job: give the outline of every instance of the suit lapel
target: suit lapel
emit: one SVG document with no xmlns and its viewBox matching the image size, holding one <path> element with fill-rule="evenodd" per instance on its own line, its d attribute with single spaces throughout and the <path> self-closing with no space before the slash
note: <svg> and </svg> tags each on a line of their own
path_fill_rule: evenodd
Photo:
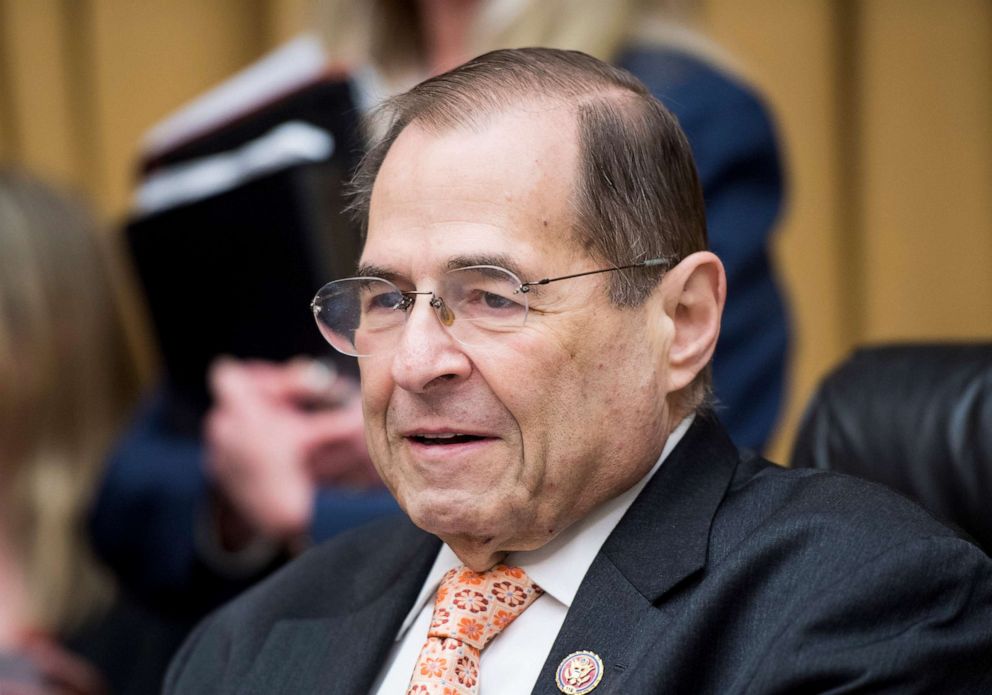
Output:
<svg viewBox="0 0 992 695">
<path fill-rule="evenodd" d="M 641 649 L 651 642 L 646 638 L 664 628 L 665 612 L 652 609 L 663 597 L 705 567 L 710 526 L 733 475 L 738 458 L 736 449 L 712 415 L 698 415 L 689 431 L 628 510 L 606 542 L 582 582 L 536 684 L 534 694 L 561 695 L 555 683 L 555 673 L 562 660 L 574 651 L 591 650 L 604 659 L 604 676 L 597 692 L 621 692 L 624 672 L 638 660 Z"/>
<path fill-rule="evenodd" d="M 353 575 L 345 588 L 327 587 L 326 592 L 343 591 L 335 602 L 342 610 L 326 617 L 282 620 L 275 624 L 254 664 L 247 692 L 258 695 L 316 693 L 323 692 L 364 693 L 369 691 L 388 655 L 400 626 L 410 609 L 437 554 L 439 542 L 435 537 L 418 531 L 420 538 L 402 558 L 382 558 L 387 561 L 358 576 Z"/>
</svg>

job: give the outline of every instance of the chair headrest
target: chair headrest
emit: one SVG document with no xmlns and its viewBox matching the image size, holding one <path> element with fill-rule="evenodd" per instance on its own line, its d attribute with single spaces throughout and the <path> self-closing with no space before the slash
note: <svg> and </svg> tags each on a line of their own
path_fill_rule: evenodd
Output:
<svg viewBox="0 0 992 695">
<path fill-rule="evenodd" d="M 824 379 L 808 406 L 793 448 L 791 465 L 829 469 L 880 482 L 912 498 L 944 521 L 960 527 L 992 555 L 992 343 L 966 344 L 914 344 L 861 348 Z"/>
</svg>

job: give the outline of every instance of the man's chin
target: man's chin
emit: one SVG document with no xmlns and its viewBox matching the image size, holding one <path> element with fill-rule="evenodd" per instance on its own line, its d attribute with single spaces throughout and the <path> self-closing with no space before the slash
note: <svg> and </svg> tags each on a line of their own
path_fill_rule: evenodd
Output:
<svg viewBox="0 0 992 695">
<path fill-rule="evenodd" d="M 457 546 L 478 548 L 480 552 L 490 552 L 508 539 L 511 534 L 507 523 L 512 521 L 512 515 L 507 511 L 492 508 L 472 496 L 460 496 L 440 494 L 405 504 L 404 508 L 411 520 L 420 528 L 441 538 L 453 548 Z"/>
<path fill-rule="evenodd" d="M 450 499 L 440 500 L 426 500 L 407 506 L 406 511 L 415 524 L 424 530 L 444 538 L 490 538 L 496 535 L 493 526 L 489 521 L 489 515 L 470 503 L 459 504 Z"/>
</svg>

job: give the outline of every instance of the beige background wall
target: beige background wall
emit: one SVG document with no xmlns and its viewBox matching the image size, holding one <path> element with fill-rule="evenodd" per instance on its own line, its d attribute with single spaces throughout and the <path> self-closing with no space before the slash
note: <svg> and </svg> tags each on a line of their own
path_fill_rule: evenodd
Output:
<svg viewBox="0 0 992 695">
<path fill-rule="evenodd" d="M 992 338 L 992 2 L 978 0 L 703 0 L 704 18 L 711 33 L 739 56 L 748 74 L 763 88 L 778 118 L 791 177 L 789 206 L 777 236 L 776 253 L 795 317 L 792 384 L 774 455 L 784 459 L 802 406 L 819 377 L 858 343 L 884 340 Z M 290 36 L 303 21 L 305 0 L 0 0 L 0 161 L 16 162 L 87 191 L 110 218 L 119 219 L 126 209 L 137 139 L 153 122 Z"/>
<path fill-rule="evenodd" d="M 791 202 L 777 241 L 777 259 L 793 305 L 795 343 L 789 403 L 773 453 L 783 460 L 803 406 L 818 379 L 856 344 L 895 340 L 992 338 L 992 4 L 986 0 L 705 0 L 707 19 L 714 35 L 745 60 L 751 76 L 764 88 L 780 120 L 791 178 Z"/>
</svg>

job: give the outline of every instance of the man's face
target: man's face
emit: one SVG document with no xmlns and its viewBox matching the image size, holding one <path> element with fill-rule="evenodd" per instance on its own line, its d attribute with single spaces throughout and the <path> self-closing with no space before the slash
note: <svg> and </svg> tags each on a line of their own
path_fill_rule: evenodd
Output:
<svg viewBox="0 0 992 695">
<path fill-rule="evenodd" d="M 415 523 L 447 541 L 466 564 L 483 570 L 508 551 L 538 548 L 600 503 L 615 496 L 641 478 L 656 460 L 671 424 L 665 400 L 664 362 L 672 328 L 657 290 L 641 308 L 619 310 L 610 303 L 605 289 L 610 273 L 552 283 L 529 293 L 530 312 L 524 325 L 483 346 L 466 346 L 453 339 L 422 295 L 413 306 L 394 352 L 360 358 L 365 415 L 370 451 L 381 476 Z M 496 116 L 477 133 L 463 128 L 433 135 L 413 124 L 404 130 L 392 147 L 375 182 L 362 266 L 385 270 L 402 290 L 433 291 L 453 260 L 504 258 L 525 281 L 603 268 L 574 241 L 571 230 L 578 149 L 574 119 L 562 109 L 535 105 Z M 446 442 L 443 435 L 473 435 Z"/>
</svg>

